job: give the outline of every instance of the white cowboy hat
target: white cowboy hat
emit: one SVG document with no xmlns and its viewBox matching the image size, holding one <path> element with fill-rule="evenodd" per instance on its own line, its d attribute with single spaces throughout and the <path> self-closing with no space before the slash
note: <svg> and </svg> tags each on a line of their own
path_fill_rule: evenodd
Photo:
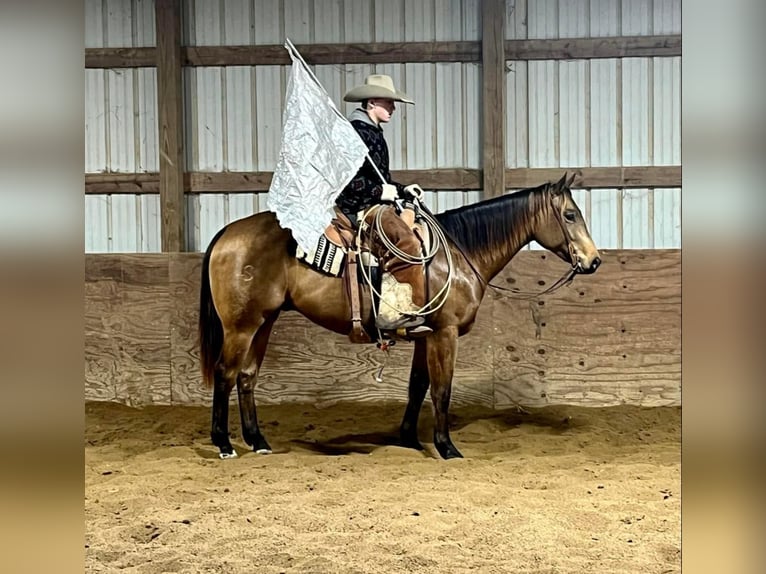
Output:
<svg viewBox="0 0 766 574">
<path fill-rule="evenodd" d="M 364 85 L 358 86 L 353 88 L 346 93 L 343 99 L 348 102 L 358 102 L 369 99 L 376 98 L 384 98 L 405 103 L 414 104 L 414 102 L 404 93 L 395 89 L 391 76 L 379 74 L 374 74 L 366 77 Z"/>
</svg>

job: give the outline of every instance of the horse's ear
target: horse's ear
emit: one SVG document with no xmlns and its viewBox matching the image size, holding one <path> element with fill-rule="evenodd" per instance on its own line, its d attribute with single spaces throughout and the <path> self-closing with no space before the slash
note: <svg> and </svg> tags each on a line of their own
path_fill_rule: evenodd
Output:
<svg viewBox="0 0 766 574">
<path fill-rule="evenodd" d="M 566 183 L 567 173 L 565 172 L 562 178 L 557 182 L 551 186 L 551 190 L 553 193 L 553 195 L 557 195 L 561 194 L 563 190 Z"/>
<path fill-rule="evenodd" d="M 577 176 L 577 172 L 573 173 L 565 184 L 565 187 L 571 189 L 571 187 L 575 180 Z"/>
</svg>

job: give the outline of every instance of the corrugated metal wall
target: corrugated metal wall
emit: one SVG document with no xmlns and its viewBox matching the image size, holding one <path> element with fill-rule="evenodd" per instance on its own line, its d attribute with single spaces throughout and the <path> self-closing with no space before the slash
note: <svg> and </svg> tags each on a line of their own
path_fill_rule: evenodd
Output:
<svg viewBox="0 0 766 574">
<path fill-rule="evenodd" d="M 512 167 L 655 165 L 680 165 L 680 58 L 635 58 L 620 60 L 508 62 L 507 166 Z M 286 36 L 296 43 L 480 40 L 481 32 L 481 0 L 184 0 L 184 44 L 193 45 L 281 44 Z M 386 129 L 394 169 L 480 168 L 481 75 L 478 63 L 314 66 L 315 74 L 338 104 L 344 92 L 374 71 L 391 75 L 397 85 L 416 100 L 417 106 L 401 105 Z M 187 169 L 195 171 L 272 171 L 275 166 L 280 144 L 281 115 L 288 70 L 280 66 L 186 68 L 184 72 Z M 157 171 L 155 70 L 86 70 L 86 171 Z M 680 0 L 508 0 L 507 38 L 545 38 L 680 33 Z M 633 248 L 680 247 L 680 189 L 648 190 L 582 190 L 575 193 L 599 246 Z M 159 251 L 159 201 L 157 196 L 87 196 L 86 201 L 86 251 Z M 86 6 L 86 47 L 154 46 L 153 2 L 137 0 L 90 0 Z M 228 221 L 265 209 L 265 194 L 201 194 L 188 197 L 188 247 L 203 250 L 216 231 Z M 480 192 L 427 192 L 428 205 L 439 211 L 479 200 Z"/>
</svg>

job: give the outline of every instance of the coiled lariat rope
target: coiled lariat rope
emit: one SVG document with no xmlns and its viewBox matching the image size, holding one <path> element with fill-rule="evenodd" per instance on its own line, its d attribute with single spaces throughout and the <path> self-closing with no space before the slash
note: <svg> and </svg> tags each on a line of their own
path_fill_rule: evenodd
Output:
<svg viewBox="0 0 766 574">
<path fill-rule="evenodd" d="M 433 239 L 432 244 L 429 251 L 423 255 L 411 255 L 399 249 L 386 234 L 381 224 L 382 212 L 381 205 L 373 207 L 375 211 L 371 226 L 371 231 L 377 234 L 385 248 L 389 250 L 393 256 L 407 263 L 414 265 L 426 265 L 438 252 L 442 245 L 444 248 L 448 271 L 445 282 L 438 292 L 417 311 L 405 311 L 386 303 L 402 314 L 414 316 L 425 316 L 435 313 L 444 305 L 449 295 L 454 274 L 451 250 L 444 234 L 440 226 L 432 216 L 424 210 L 420 210 L 420 216 L 427 226 Z M 372 292 L 380 299 L 382 294 L 375 289 L 372 279 L 365 265 L 360 265 L 362 276 Z M 356 249 L 358 254 L 361 249 L 361 232 L 357 236 Z M 373 309 L 376 319 L 378 311 L 373 304 Z"/>
</svg>

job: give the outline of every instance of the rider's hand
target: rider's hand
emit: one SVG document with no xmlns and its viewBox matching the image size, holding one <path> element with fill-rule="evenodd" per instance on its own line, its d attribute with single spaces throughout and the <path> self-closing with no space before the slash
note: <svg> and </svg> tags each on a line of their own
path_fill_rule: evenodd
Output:
<svg viewBox="0 0 766 574">
<path fill-rule="evenodd" d="M 395 185 L 387 184 L 382 184 L 381 201 L 385 201 L 392 202 L 396 200 L 398 196 L 398 192 Z"/>
<path fill-rule="evenodd" d="M 404 188 L 404 192 L 408 194 L 413 198 L 422 201 L 424 196 L 424 192 L 422 188 L 417 184 L 410 184 Z"/>
</svg>

